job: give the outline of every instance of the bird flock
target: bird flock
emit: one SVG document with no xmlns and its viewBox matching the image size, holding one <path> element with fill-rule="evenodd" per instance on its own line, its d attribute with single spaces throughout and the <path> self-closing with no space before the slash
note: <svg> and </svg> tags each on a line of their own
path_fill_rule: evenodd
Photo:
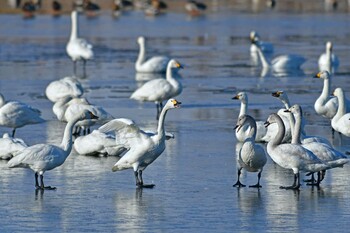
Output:
<svg viewBox="0 0 350 233">
<path fill-rule="evenodd" d="M 79 154 L 105 156 L 115 156 L 118 161 L 110 168 L 113 172 L 129 169 L 133 169 L 136 186 L 140 188 L 153 188 L 155 184 L 144 184 L 143 171 L 158 158 L 165 149 L 167 141 L 175 136 L 165 130 L 165 118 L 168 110 L 180 108 L 181 102 L 174 98 L 182 93 L 182 86 L 179 71 L 185 67 L 176 59 L 164 56 L 147 57 L 147 39 L 141 35 L 136 41 L 139 46 L 139 53 L 135 62 L 135 71 L 139 73 L 161 74 L 165 77 L 149 80 L 131 94 L 130 99 L 143 102 L 152 102 L 156 103 L 158 127 L 154 132 L 143 131 L 132 119 L 115 118 L 101 106 L 94 105 L 84 97 L 84 89 L 77 77 L 77 62 L 82 60 L 84 77 L 86 73 L 86 62 L 94 58 L 93 46 L 79 35 L 78 11 L 71 11 L 71 31 L 66 48 L 66 52 L 73 62 L 73 76 L 56 80 L 48 84 L 45 91 L 47 99 L 53 103 L 52 110 L 58 120 L 66 123 L 61 145 L 44 144 L 28 145 L 22 139 L 15 137 L 16 129 L 32 124 L 39 124 L 45 122 L 39 109 L 17 101 L 6 101 L 0 93 L 0 126 L 12 128 L 12 134 L 5 133 L 0 140 L 0 158 L 8 160 L 8 168 L 28 168 L 34 171 L 36 189 L 55 190 L 54 186 L 44 186 L 44 173 L 62 165 L 73 149 Z M 243 169 L 248 172 L 258 172 L 258 182 L 250 188 L 262 188 L 260 181 L 268 156 L 277 164 L 283 168 L 293 170 L 294 180 L 291 186 L 283 186 L 279 188 L 298 190 L 301 185 L 300 172 L 306 172 L 311 178 L 305 181 L 309 185 L 319 186 L 325 176 L 327 170 L 343 166 L 349 161 L 346 155 L 335 149 L 327 139 L 317 136 L 308 136 L 304 129 L 305 123 L 301 106 L 297 104 L 291 105 L 286 91 L 278 90 L 271 95 L 282 102 L 283 107 L 263 121 L 257 121 L 249 114 L 248 103 L 248 93 L 241 91 L 232 98 L 240 101 L 241 105 L 235 130 L 238 148 L 236 156 L 237 162 L 237 182 L 232 186 L 240 188 L 246 186 L 239 180 Z M 350 138 L 350 104 L 341 88 L 336 88 L 331 94 L 331 79 L 339 65 L 339 60 L 333 52 L 333 44 L 327 41 L 325 53 L 321 54 L 318 64 L 320 71 L 313 77 L 324 80 L 323 90 L 314 105 L 315 113 L 330 120 L 333 131 Z M 250 35 L 251 46 L 250 51 L 251 55 L 258 59 L 256 64 L 277 73 L 299 69 L 307 59 L 297 54 L 280 55 L 271 60 L 267 57 L 272 55 L 274 51 L 273 45 L 262 40 L 256 31 L 252 31 Z M 91 127 L 98 124 L 100 126 L 91 132 Z M 205 5 L 198 5 L 201 10 L 205 9 Z"/>
</svg>

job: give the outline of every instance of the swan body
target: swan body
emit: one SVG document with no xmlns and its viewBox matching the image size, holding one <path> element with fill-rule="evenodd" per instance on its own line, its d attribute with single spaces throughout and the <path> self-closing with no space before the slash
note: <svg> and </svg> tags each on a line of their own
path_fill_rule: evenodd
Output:
<svg viewBox="0 0 350 233">
<path fill-rule="evenodd" d="M 16 101 L 12 101 L 6 102 L 3 96 L 0 93 L 0 126 L 4 126 L 9 128 L 13 128 L 12 137 L 14 137 L 16 129 L 24 126 L 30 124 L 34 124 L 43 123 L 45 120 L 41 118 L 41 112 L 37 109 L 30 106 L 24 103 Z"/>
<path fill-rule="evenodd" d="M 53 112 L 56 116 L 59 121 L 61 121 L 66 122 L 65 113 L 67 109 L 70 105 L 77 104 L 83 104 L 88 105 L 89 103 L 86 98 L 80 98 L 68 96 L 67 96 L 60 99 L 54 104 L 52 108 Z"/>
<path fill-rule="evenodd" d="M 321 93 L 321 94 L 315 102 L 314 107 L 314 108 L 317 114 L 329 119 L 332 119 L 335 115 L 337 111 L 338 107 L 338 99 L 333 97 L 332 98 L 330 94 L 331 82 L 331 76 L 329 72 L 325 70 L 316 74 L 314 77 L 315 78 L 323 79 L 324 81 L 323 89 Z M 347 112 L 349 112 L 350 110 L 350 103 L 345 97 L 345 107 Z"/>
<path fill-rule="evenodd" d="M 24 148 L 28 147 L 22 139 L 18 138 L 11 137 L 8 133 L 4 133 L 2 138 L 0 138 L 0 159 L 6 160 L 10 159 L 20 153 Z"/>
<path fill-rule="evenodd" d="M 133 169 L 136 181 L 136 185 L 139 187 L 152 187 L 155 185 L 144 185 L 143 183 L 142 174 L 143 170 L 161 155 L 165 148 L 165 137 L 164 122 L 167 111 L 170 109 L 178 108 L 181 103 L 174 99 L 171 99 L 167 101 L 161 113 L 158 122 L 157 134 L 151 136 L 140 129 L 134 122 L 127 119 L 116 119 L 109 122 L 99 128 L 100 131 L 104 133 L 114 130 L 116 135 L 116 144 L 119 144 L 129 149 L 123 157 L 113 166 L 112 171 L 118 171 L 126 169 Z"/>
<path fill-rule="evenodd" d="M 181 82 L 177 80 L 178 76 L 174 73 L 173 69 L 178 69 L 183 68 L 181 64 L 173 59 L 169 61 L 167 66 L 166 79 L 160 78 L 151 80 L 147 82 L 139 88 L 133 92 L 130 98 L 136 100 L 142 101 L 155 102 L 157 106 L 157 114 L 158 116 L 162 107 L 162 102 L 178 95 L 182 92 L 182 86 Z"/>
<path fill-rule="evenodd" d="M 170 60 L 168 57 L 164 56 L 155 56 L 148 59 L 146 59 L 146 42 L 144 37 L 139 37 L 137 41 L 139 45 L 140 48 L 139 53 L 137 60 L 135 64 L 135 68 L 137 72 L 148 73 L 165 73 L 167 69 L 167 66 Z"/>
<path fill-rule="evenodd" d="M 248 106 L 248 96 L 246 92 L 239 92 L 235 97 L 234 95 L 233 99 L 237 99 L 241 101 L 241 105 L 240 110 L 239 117 L 247 114 Z M 239 131 L 238 132 L 237 128 L 235 132 L 236 138 L 239 142 L 243 142 L 248 138 L 250 134 L 249 132 L 251 131 L 250 124 L 246 124 L 241 127 Z M 264 122 L 260 121 L 259 121 L 257 122 L 256 123 L 256 136 L 255 141 L 260 142 L 265 135 L 266 133 L 266 129 L 264 126 Z"/>
<path fill-rule="evenodd" d="M 278 131 L 276 137 L 269 141 L 267 145 L 267 151 L 272 160 L 280 166 L 286 169 L 292 169 L 294 174 L 294 181 L 293 186 L 279 187 L 285 189 L 299 189 L 300 185 L 300 171 L 313 172 L 317 172 L 328 168 L 329 166 L 325 164 L 319 159 L 310 151 L 306 149 L 299 145 L 293 144 L 281 144 L 284 136 L 284 127 L 283 122 L 277 114 L 273 113 L 267 118 L 266 125 L 268 126 L 273 123 L 276 123 L 278 127 Z"/>
<path fill-rule="evenodd" d="M 186 12 L 192 16 L 198 16 L 200 15 L 206 10 L 207 6 L 203 3 L 196 1 L 192 0 L 188 0 L 185 5 L 185 10 L 188 11 Z"/>
<path fill-rule="evenodd" d="M 332 94 L 338 98 L 338 102 L 339 104 L 338 109 L 334 117 L 332 118 L 331 123 L 333 129 L 338 132 L 348 137 L 350 137 L 350 123 L 349 121 L 350 117 L 350 113 L 347 113 L 346 110 L 345 99 L 345 95 L 342 89 L 340 88 L 336 88 Z"/>
<path fill-rule="evenodd" d="M 273 43 L 267 42 L 260 40 L 260 37 L 256 31 L 251 31 L 250 35 L 250 39 L 252 43 L 251 44 L 250 49 L 250 53 L 258 53 L 258 46 L 260 47 L 262 52 L 265 53 L 273 53 L 274 49 Z"/>
<path fill-rule="evenodd" d="M 260 183 L 260 179 L 263 168 L 267 161 L 266 155 L 264 150 L 262 146 L 255 144 L 256 132 L 256 124 L 254 118 L 248 115 L 243 115 L 239 117 L 237 123 L 236 128 L 238 132 L 246 124 L 248 124 L 250 129 L 248 137 L 245 140 L 237 156 L 238 168 L 238 180 L 234 186 L 240 186 L 238 187 L 244 186 L 239 180 L 242 168 L 249 172 L 258 172 L 258 180 L 257 184 L 249 187 L 255 187 L 259 188 L 261 187 Z"/>
<path fill-rule="evenodd" d="M 93 49 L 92 51 L 93 46 L 86 41 L 85 39 L 81 38 L 79 38 L 78 31 L 78 15 L 77 11 L 72 11 L 71 15 L 72 25 L 70 38 L 67 44 L 66 49 L 67 54 L 68 54 L 74 63 L 74 71 L 76 71 L 76 61 L 81 60 L 83 60 L 84 64 L 84 72 L 85 70 L 85 65 L 86 61 L 92 59 L 94 56 Z"/>
<path fill-rule="evenodd" d="M 56 102 L 60 99 L 66 97 L 79 97 L 83 95 L 84 91 L 84 90 L 81 84 L 78 80 L 73 77 L 66 77 L 59 80 L 56 80 L 50 83 L 47 87 L 45 91 L 45 93 L 47 97 L 50 101 L 55 103 Z"/>
<path fill-rule="evenodd" d="M 51 170 L 63 164 L 66 159 L 70 153 L 72 148 L 72 133 L 74 125 L 80 120 L 87 119 L 93 119 L 98 118 L 88 111 L 83 111 L 75 116 L 75 118 L 68 122 L 65 129 L 61 145 L 57 146 L 48 144 L 38 144 L 25 148 L 21 153 L 9 160 L 8 165 L 9 168 L 29 168 L 35 172 L 35 184 L 36 188 L 45 189 L 56 189 L 50 186 L 45 187 L 43 180 L 43 175 L 46 171 Z M 40 176 L 41 184 L 39 186 L 38 177 Z"/>
<path fill-rule="evenodd" d="M 306 60 L 305 58 L 299 55 L 292 54 L 284 55 L 280 55 L 276 57 L 270 62 L 263 53 L 258 43 L 257 46 L 259 57 L 261 61 L 261 63 L 264 69 L 266 69 L 271 68 L 274 72 L 278 72 L 295 71 L 300 70 L 301 66 Z"/>
<path fill-rule="evenodd" d="M 325 53 L 321 54 L 318 61 L 319 70 L 321 71 L 325 70 L 331 73 L 334 73 L 337 69 L 339 66 L 339 60 L 337 56 L 333 53 L 333 46 L 331 42 L 329 40 L 326 44 L 326 49 Z"/>
<path fill-rule="evenodd" d="M 93 132 L 87 135 L 76 138 L 74 142 L 74 147 L 75 151 L 79 154 L 86 155 L 97 155 L 108 156 L 106 155 L 115 156 L 119 156 L 127 149 L 124 147 L 116 144 L 116 140 L 114 135 L 103 133 L 98 130 L 94 130 Z"/>
</svg>

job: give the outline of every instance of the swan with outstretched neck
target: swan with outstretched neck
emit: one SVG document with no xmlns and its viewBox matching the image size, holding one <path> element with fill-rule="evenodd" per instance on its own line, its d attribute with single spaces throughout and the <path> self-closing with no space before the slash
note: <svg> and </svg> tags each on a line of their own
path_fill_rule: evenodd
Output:
<svg viewBox="0 0 350 233">
<path fill-rule="evenodd" d="M 243 115 L 238 118 L 237 124 L 235 128 L 239 132 L 245 124 L 249 125 L 249 129 L 248 135 L 243 144 L 237 156 L 238 168 L 238 175 L 237 182 L 232 186 L 237 187 L 246 187 L 240 181 L 241 170 L 244 169 L 249 172 L 258 172 L 258 180 L 257 184 L 249 186 L 250 187 L 261 188 L 260 181 L 261 175 L 263 168 L 267 161 L 266 155 L 264 150 L 262 146 L 255 144 L 256 132 L 256 123 L 254 118 L 248 115 Z"/>
<path fill-rule="evenodd" d="M 281 186 L 280 189 L 294 189 L 296 190 L 300 188 L 300 171 L 311 172 L 317 172 L 328 168 L 329 166 L 325 164 L 319 159 L 310 151 L 304 148 L 300 145 L 292 144 L 288 143 L 282 144 L 285 129 L 283 123 L 281 119 L 277 114 L 273 113 L 268 118 L 266 122 L 266 127 L 274 123 L 278 125 L 278 130 L 277 134 L 273 139 L 268 142 L 267 147 L 267 152 L 273 161 L 280 166 L 286 169 L 292 169 L 294 174 L 294 183 L 290 186 Z"/>
<path fill-rule="evenodd" d="M 133 169 L 136 181 L 136 186 L 142 188 L 152 188 L 155 184 L 150 184 L 148 185 L 144 184 L 142 176 L 144 170 L 154 161 L 160 156 L 165 149 L 165 144 L 166 136 L 164 127 L 164 123 L 166 114 L 169 109 L 179 108 L 181 103 L 174 99 L 169 99 L 161 112 L 158 123 L 157 133 L 151 136 L 143 131 L 131 121 L 123 118 L 113 120 L 100 127 L 99 130 L 104 133 L 114 130 L 116 137 L 116 145 L 122 145 L 129 150 L 125 154 L 113 167 L 111 171 L 119 171 L 127 169 Z"/>
<path fill-rule="evenodd" d="M 148 59 L 146 59 L 146 39 L 143 37 L 138 37 L 137 41 L 139 45 L 139 52 L 137 60 L 135 64 L 135 68 L 137 72 L 148 73 L 165 73 L 167 68 L 168 63 L 171 59 L 165 56 L 155 56 Z"/>
<path fill-rule="evenodd" d="M 45 172 L 53 169 L 63 164 L 71 152 L 73 143 L 72 138 L 72 134 L 74 125 L 79 121 L 85 119 L 96 119 L 97 117 L 88 111 L 84 111 L 79 114 L 72 120 L 68 122 L 65 128 L 63 137 L 62 142 L 59 146 L 47 144 L 37 144 L 26 148 L 18 155 L 10 160 L 9 159 L 8 166 L 10 168 L 29 168 L 35 172 L 35 187 L 38 189 L 47 189 L 52 190 L 57 188 L 49 186 L 44 186 L 43 175 Z M 38 179 L 38 178 L 40 175 L 40 185 Z"/>
<path fill-rule="evenodd" d="M 325 53 L 321 54 L 318 61 L 319 71 L 327 70 L 327 71 L 331 73 L 335 73 L 335 72 L 339 66 L 339 60 L 337 56 L 333 53 L 333 46 L 332 42 L 328 41 L 326 44 L 326 49 Z"/>
</svg>

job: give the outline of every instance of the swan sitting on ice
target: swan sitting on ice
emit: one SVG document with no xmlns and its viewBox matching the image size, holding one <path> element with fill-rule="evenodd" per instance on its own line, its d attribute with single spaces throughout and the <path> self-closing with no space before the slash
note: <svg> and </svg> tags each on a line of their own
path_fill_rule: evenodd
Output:
<svg viewBox="0 0 350 233">
<path fill-rule="evenodd" d="M 137 72 L 148 73 L 165 73 L 167 68 L 168 63 L 171 59 L 165 56 L 155 56 L 148 59 L 146 59 L 146 39 L 143 37 L 138 37 L 137 41 L 139 45 L 140 48 L 139 53 L 137 60 L 135 64 L 135 68 Z"/>
<path fill-rule="evenodd" d="M 22 139 L 18 138 L 11 137 L 8 133 L 4 133 L 2 138 L 0 138 L 0 159 L 6 160 L 10 159 L 20 153 L 24 148 L 28 147 Z"/>
<path fill-rule="evenodd" d="M 266 155 L 264 150 L 262 146 L 255 144 L 256 132 L 256 123 L 253 117 L 247 115 L 243 115 L 238 118 L 236 128 L 238 132 L 239 132 L 245 124 L 248 124 L 250 129 L 248 136 L 245 140 L 237 156 L 238 168 L 238 178 L 237 182 L 232 186 L 245 187 L 240 181 L 240 175 L 243 168 L 249 172 L 258 172 L 258 181 L 256 185 L 248 186 L 250 187 L 261 188 L 260 181 L 261 175 L 263 168 L 267 161 Z"/>
<path fill-rule="evenodd" d="M 158 122 L 157 134 L 151 136 L 140 129 L 134 122 L 124 118 L 112 120 L 99 128 L 99 131 L 104 133 L 112 131 L 115 131 L 116 139 L 116 144 L 122 145 L 126 148 L 130 148 L 122 158 L 113 166 L 112 171 L 118 171 L 128 169 L 133 169 L 136 181 L 136 186 L 143 188 L 150 188 L 154 187 L 154 184 L 146 185 L 143 182 L 142 174 L 145 169 L 162 154 L 165 149 L 165 142 L 166 138 L 164 126 L 165 115 L 169 109 L 179 108 L 181 103 L 174 99 L 169 99 L 162 110 Z"/>
<path fill-rule="evenodd" d="M 25 148 L 21 153 L 9 160 L 8 165 L 9 168 L 29 168 L 35 172 L 35 187 L 38 189 L 47 189 L 52 190 L 57 188 L 49 186 L 44 186 L 43 175 L 46 171 L 51 170 L 63 164 L 69 155 L 71 151 L 72 147 L 72 134 L 74 125 L 79 121 L 85 119 L 96 119 L 97 117 L 88 111 L 83 111 L 75 116 L 75 118 L 68 122 L 65 128 L 63 137 L 61 145 L 59 146 L 47 144 L 38 144 Z M 40 176 L 40 186 L 38 180 L 38 176 Z"/>
<path fill-rule="evenodd" d="M 299 189 L 300 185 L 300 171 L 311 172 L 317 172 L 329 168 L 329 166 L 325 164 L 319 159 L 310 151 L 304 148 L 300 145 L 286 143 L 282 144 L 283 139 L 285 130 L 283 122 L 277 114 L 273 113 L 268 118 L 266 122 L 266 127 L 274 123 L 278 125 L 278 131 L 276 137 L 269 141 L 267 145 L 267 152 L 273 161 L 280 166 L 286 169 L 292 169 L 294 174 L 294 183 L 290 186 L 281 186 L 280 189 Z"/>
<path fill-rule="evenodd" d="M 41 112 L 37 109 L 30 106 L 24 103 L 16 101 L 12 101 L 6 102 L 2 94 L 0 94 L 0 126 L 4 126 L 9 128 L 13 128 L 12 137 L 16 136 L 15 135 L 16 129 L 24 126 L 30 124 L 34 124 L 43 123 L 45 120 L 41 118 Z"/>
<path fill-rule="evenodd" d="M 333 47 L 332 42 L 328 41 L 326 44 L 326 52 L 320 55 L 318 62 L 319 70 L 320 71 L 326 70 L 327 71 L 331 73 L 335 73 L 335 72 L 339 66 L 339 60 L 337 56 L 333 53 Z"/>
<path fill-rule="evenodd" d="M 81 84 L 78 80 L 73 77 L 67 77 L 51 82 L 46 88 L 45 93 L 47 97 L 50 101 L 55 103 L 56 102 L 61 99 L 65 97 L 79 97 L 83 95 L 84 91 L 84 90 Z"/>
<path fill-rule="evenodd" d="M 66 49 L 67 54 L 70 56 L 74 64 L 74 74 L 76 74 L 76 63 L 78 60 L 82 60 L 83 62 L 84 75 L 85 77 L 86 65 L 86 61 L 92 59 L 94 55 L 93 50 L 92 51 L 93 46 L 86 41 L 85 39 L 81 38 L 79 38 L 78 30 L 78 15 L 77 11 L 72 11 L 71 16 L 72 23 L 71 28 L 71 33 L 69 41 L 67 44 Z"/>
</svg>

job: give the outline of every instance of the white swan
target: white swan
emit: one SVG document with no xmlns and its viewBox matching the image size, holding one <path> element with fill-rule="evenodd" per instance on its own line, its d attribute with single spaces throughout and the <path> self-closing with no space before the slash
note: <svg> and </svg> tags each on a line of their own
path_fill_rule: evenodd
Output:
<svg viewBox="0 0 350 233">
<path fill-rule="evenodd" d="M 167 102 L 161 112 L 158 123 L 157 134 L 150 136 L 138 128 L 132 121 L 124 119 L 116 119 L 109 122 L 99 128 L 100 132 L 108 132 L 114 130 L 116 135 L 116 143 L 123 145 L 127 148 L 130 148 L 124 156 L 113 166 L 112 171 L 118 171 L 126 169 L 133 169 L 136 181 L 136 186 L 141 187 L 151 188 L 155 185 L 145 185 L 143 182 L 142 174 L 144 170 L 149 165 L 161 155 L 165 148 L 165 137 L 164 122 L 167 110 L 180 107 L 181 103 L 174 99 L 167 100 Z"/>
<path fill-rule="evenodd" d="M 239 92 L 239 93 L 235 95 L 232 99 L 237 99 L 241 101 L 240 111 L 238 117 L 248 114 L 248 96 L 246 92 Z M 249 124 L 246 124 L 241 127 L 239 131 L 238 132 L 237 128 L 235 132 L 236 138 L 239 142 L 243 142 L 249 137 L 251 128 L 250 130 Z M 262 121 L 258 121 L 256 122 L 257 128 L 255 141 L 260 142 L 265 135 L 266 133 L 266 129 L 264 126 L 264 122 Z"/>
<path fill-rule="evenodd" d="M 84 104 L 88 105 L 89 103 L 86 98 L 80 98 L 68 96 L 60 99 L 54 104 L 52 108 L 53 112 L 56 116 L 59 121 L 61 121 L 66 122 L 65 113 L 67 109 L 70 105 L 77 104 Z"/>
<path fill-rule="evenodd" d="M 255 31 L 251 31 L 250 34 L 251 45 L 250 48 L 250 53 L 258 53 L 258 49 L 257 47 L 258 45 L 261 49 L 263 53 L 273 53 L 274 49 L 274 47 L 272 43 L 263 41 L 260 38 L 259 34 Z"/>
<path fill-rule="evenodd" d="M 94 55 L 92 48 L 93 46 L 86 41 L 85 39 L 79 38 L 78 29 L 78 15 L 77 11 L 72 11 L 71 16 L 72 23 L 71 28 L 71 33 L 69 41 L 67 44 L 66 49 L 67 53 L 71 58 L 74 64 L 74 72 L 76 75 L 76 63 L 79 59 L 83 61 L 84 73 L 85 75 L 85 71 L 86 61 L 92 59 Z"/>
<path fill-rule="evenodd" d="M 338 98 L 338 102 L 339 104 L 338 109 L 334 117 L 332 118 L 331 123 L 333 129 L 338 132 L 348 137 L 350 137 L 350 124 L 349 120 L 350 116 L 350 113 L 347 113 L 346 109 L 345 100 L 345 95 L 342 89 L 340 88 L 336 88 L 332 94 Z"/>
<path fill-rule="evenodd" d="M 141 101 L 147 101 L 156 103 L 157 111 L 157 119 L 159 115 L 162 108 L 162 102 L 167 99 L 172 98 L 178 95 L 182 92 L 182 87 L 181 83 L 176 79 L 178 78 L 173 69 L 178 69 L 183 68 L 181 64 L 173 59 L 169 61 L 167 66 L 166 79 L 161 79 L 163 78 L 151 80 L 147 82 L 139 88 L 133 92 L 130 98 Z"/>
<path fill-rule="evenodd" d="M 137 41 L 139 45 L 139 54 L 137 60 L 135 64 L 135 68 L 137 72 L 148 73 L 162 73 L 166 72 L 167 66 L 170 60 L 171 59 L 165 56 L 155 56 L 150 58 L 146 60 L 146 39 L 143 37 L 138 37 Z"/>
<path fill-rule="evenodd" d="M 349 162 L 348 158 L 343 154 L 332 147 L 328 144 L 322 142 L 322 140 L 318 140 L 314 137 L 310 138 L 306 138 L 309 140 L 301 140 L 300 135 L 301 137 L 302 108 L 296 104 L 290 108 L 285 111 L 293 113 L 295 120 L 295 124 L 292 137 L 292 144 L 298 144 L 309 150 L 313 153 L 325 164 L 329 165 L 328 169 L 337 167 L 341 167 L 345 164 Z M 322 170 L 322 176 L 319 171 L 317 183 L 314 183 L 313 177 L 311 180 L 313 185 L 319 186 L 320 182 L 324 179 L 324 177 L 326 170 Z"/>
<path fill-rule="evenodd" d="M 250 129 L 248 136 L 245 140 L 237 156 L 238 168 L 238 181 L 232 186 L 245 187 L 240 181 L 240 175 L 243 168 L 249 172 L 258 172 L 258 180 L 257 184 L 248 187 L 254 187 L 259 188 L 261 187 L 260 182 L 261 175 L 263 168 L 267 161 L 266 155 L 264 150 L 262 146 L 255 144 L 256 132 L 256 123 L 253 117 L 247 115 L 243 115 L 238 118 L 237 124 L 235 128 L 239 131 L 246 124 L 248 124 Z"/>
<path fill-rule="evenodd" d="M 331 42 L 329 40 L 326 44 L 326 52 L 320 55 L 318 62 L 319 70 L 320 71 L 326 70 L 327 71 L 331 73 L 335 73 L 335 72 L 339 66 L 339 60 L 337 56 L 333 53 L 333 46 Z"/>
<path fill-rule="evenodd" d="M 45 93 L 47 97 L 50 101 L 55 103 L 56 102 L 60 99 L 66 97 L 79 97 L 83 95 L 84 91 L 84 90 L 81 84 L 78 80 L 73 77 L 66 77 L 61 79 L 53 81 L 46 87 Z"/>
<path fill-rule="evenodd" d="M 83 155 L 87 155 L 116 156 L 120 156 L 126 149 L 125 147 L 116 144 L 116 140 L 114 135 L 103 133 L 98 130 L 94 130 L 92 133 L 84 136 L 80 136 L 74 140 L 74 148 L 77 153 Z"/>
<path fill-rule="evenodd" d="M 314 78 L 319 78 L 324 80 L 323 88 L 321 94 L 315 102 L 314 107 L 315 110 L 317 114 L 329 119 L 332 119 L 335 115 L 337 111 L 338 107 L 338 99 L 331 96 L 330 94 L 331 82 L 332 78 L 329 72 L 327 71 L 321 71 L 314 76 Z M 345 102 L 346 112 L 350 112 L 350 103 L 345 97 Z"/>
<path fill-rule="evenodd" d="M 10 136 L 9 135 L 8 133 L 4 133 L 2 138 L 0 138 L 0 159 L 8 160 L 20 153 L 24 148 L 28 147 L 22 139 L 18 138 L 14 138 Z"/>
<path fill-rule="evenodd" d="M 65 129 L 61 145 L 60 146 L 45 144 L 37 144 L 26 148 L 17 156 L 12 158 L 8 163 L 8 168 L 15 168 L 19 167 L 24 168 L 28 168 L 32 169 L 35 173 L 35 185 L 37 189 L 55 189 L 55 187 L 48 186 L 44 186 L 43 175 L 46 171 L 51 170 L 63 164 L 66 159 L 70 153 L 72 148 L 72 133 L 74 125 L 80 120 L 87 119 L 93 119 L 98 118 L 88 111 L 84 111 L 79 114 L 77 114 L 73 120 L 68 122 Z M 39 186 L 38 177 L 39 175 L 41 183 Z"/>
<path fill-rule="evenodd" d="M 12 101 L 6 102 L 2 94 L 0 94 L 0 126 L 4 126 L 9 128 L 13 128 L 12 137 L 14 137 L 16 129 L 24 126 L 30 124 L 34 124 L 43 123 L 45 120 L 41 118 L 41 112 L 37 109 L 30 106 L 24 103 L 16 101 Z"/>
<path fill-rule="evenodd" d="M 292 72 L 299 71 L 301 67 L 301 66 L 306 60 L 305 58 L 299 55 L 292 54 L 284 55 L 280 55 L 276 57 L 270 62 L 266 57 L 259 46 L 258 42 L 257 45 L 257 49 L 261 62 L 263 69 L 267 69 L 271 68 L 274 72 L 280 73 L 289 72 L 294 71 Z"/>
<path fill-rule="evenodd" d="M 279 188 L 286 189 L 299 189 L 300 185 L 300 171 L 313 172 L 317 172 L 328 168 L 328 165 L 324 164 L 310 151 L 306 149 L 299 145 L 291 144 L 281 144 L 284 136 L 285 129 L 283 123 L 281 119 L 277 114 L 273 113 L 268 118 L 266 122 L 267 127 L 273 123 L 277 123 L 278 127 L 278 131 L 276 137 L 269 141 L 267 145 L 267 151 L 272 160 L 280 166 L 286 169 L 292 169 L 294 174 L 294 183 L 290 186 L 282 186 Z"/>
</svg>

